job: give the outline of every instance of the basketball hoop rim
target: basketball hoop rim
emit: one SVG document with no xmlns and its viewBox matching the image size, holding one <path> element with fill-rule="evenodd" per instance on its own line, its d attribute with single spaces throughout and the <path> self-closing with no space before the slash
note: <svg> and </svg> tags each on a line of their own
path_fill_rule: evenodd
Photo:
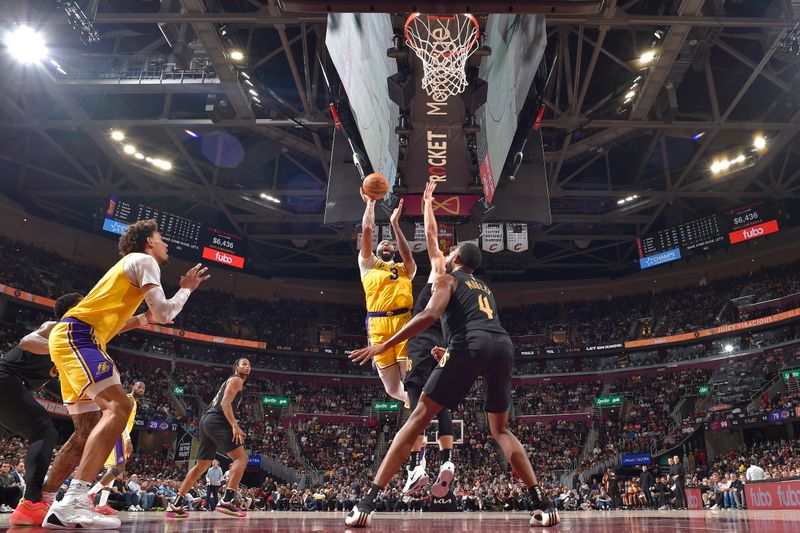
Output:
<svg viewBox="0 0 800 533">
<path fill-rule="evenodd" d="M 404 25 L 404 35 L 406 43 L 415 51 L 421 47 L 414 45 L 409 35 L 409 26 L 414 20 L 424 15 L 431 19 L 454 19 L 459 15 L 467 17 L 469 21 L 473 24 L 476 30 L 474 38 L 469 43 L 454 54 L 459 55 L 464 53 L 471 49 L 479 39 L 480 33 L 480 26 L 476 17 L 469 13 L 462 13 L 450 15 L 425 15 L 419 12 L 415 12 L 408 16 Z M 447 57 L 453 54 L 447 53 L 439 55 L 439 57 Z"/>
</svg>

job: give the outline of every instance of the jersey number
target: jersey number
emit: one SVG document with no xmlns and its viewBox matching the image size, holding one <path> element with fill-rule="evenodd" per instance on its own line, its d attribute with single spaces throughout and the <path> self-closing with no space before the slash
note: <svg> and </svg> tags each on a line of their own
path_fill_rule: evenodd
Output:
<svg viewBox="0 0 800 533">
<path fill-rule="evenodd" d="M 397 280 L 399 277 L 399 272 L 397 268 L 396 267 L 392 267 L 388 270 L 391 272 L 390 279 L 391 280 Z"/>
<path fill-rule="evenodd" d="M 489 302 L 487 296 L 483 295 L 478 296 L 478 301 L 479 309 L 484 312 L 489 320 L 493 320 L 494 316 L 494 312 Z"/>
</svg>

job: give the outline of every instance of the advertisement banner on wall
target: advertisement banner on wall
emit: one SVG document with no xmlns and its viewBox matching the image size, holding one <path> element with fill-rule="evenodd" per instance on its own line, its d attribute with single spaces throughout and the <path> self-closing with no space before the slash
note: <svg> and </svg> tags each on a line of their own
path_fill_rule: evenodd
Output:
<svg viewBox="0 0 800 533">
<path fill-rule="evenodd" d="M 701 490 L 697 488 L 687 488 L 685 491 L 687 499 L 687 506 L 689 510 L 703 510 L 703 503 L 702 499 Z"/>
<path fill-rule="evenodd" d="M 784 481 L 760 483 L 749 483 L 745 485 L 745 499 L 749 510 L 758 509 L 785 509 L 800 510 L 800 480 L 792 480 L 790 481 Z"/>
</svg>

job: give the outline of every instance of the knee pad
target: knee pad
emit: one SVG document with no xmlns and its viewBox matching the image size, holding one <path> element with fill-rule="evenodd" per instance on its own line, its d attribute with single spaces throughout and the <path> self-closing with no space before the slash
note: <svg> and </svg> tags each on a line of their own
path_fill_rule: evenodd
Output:
<svg viewBox="0 0 800 533">
<path fill-rule="evenodd" d="M 439 423 L 439 428 L 438 432 L 439 436 L 453 436 L 454 432 L 452 417 L 449 409 L 443 407 L 437 415 L 437 419 Z"/>
</svg>

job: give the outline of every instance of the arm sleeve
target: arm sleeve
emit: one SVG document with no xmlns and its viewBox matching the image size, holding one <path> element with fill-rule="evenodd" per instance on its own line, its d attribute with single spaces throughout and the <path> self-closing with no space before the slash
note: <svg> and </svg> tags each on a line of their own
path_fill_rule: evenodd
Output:
<svg viewBox="0 0 800 533">
<path fill-rule="evenodd" d="M 145 294 L 145 300 L 155 322 L 160 323 L 168 323 L 179 314 L 191 294 L 191 290 L 183 288 L 177 291 L 171 299 L 167 300 L 161 285 L 157 285 L 149 288 Z"/>
<path fill-rule="evenodd" d="M 377 262 L 377 257 L 373 254 L 368 258 L 363 258 L 359 253 L 358 259 L 358 263 L 360 271 L 360 276 L 363 277 L 370 271 Z"/>
</svg>

